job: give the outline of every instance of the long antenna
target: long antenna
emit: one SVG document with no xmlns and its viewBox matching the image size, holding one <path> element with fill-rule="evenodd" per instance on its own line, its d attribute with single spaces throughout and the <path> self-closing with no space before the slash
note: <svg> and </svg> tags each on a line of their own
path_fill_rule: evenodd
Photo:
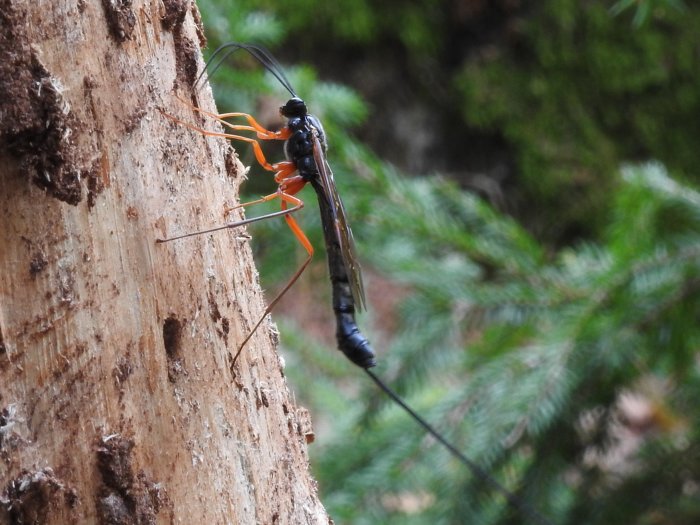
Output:
<svg viewBox="0 0 700 525">
<path fill-rule="evenodd" d="M 197 78 L 195 85 L 196 87 L 202 79 L 205 73 L 209 72 L 207 76 L 209 77 L 215 73 L 217 69 L 221 66 L 232 53 L 239 49 L 245 50 L 260 62 L 280 83 L 290 94 L 293 97 L 298 97 L 286 76 L 282 67 L 266 48 L 255 44 L 228 42 L 218 47 L 211 56 L 207 62 L 204 69 Z M 222 51 L 226 51 L 221 58 L 215 61 L 215 59 Z"/>
</svg>

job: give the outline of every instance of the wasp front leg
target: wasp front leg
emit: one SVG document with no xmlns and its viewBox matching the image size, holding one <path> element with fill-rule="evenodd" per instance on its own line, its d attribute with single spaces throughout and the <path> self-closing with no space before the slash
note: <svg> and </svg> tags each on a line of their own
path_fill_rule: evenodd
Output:
<svg viewBox="0 0 700 525">
<path fill-rule="evenodd" d="M 267 129 L 263 126 L 250 114 L 239 112 L 233 112 L 221 114 L 217 114 L 200 108 L 178 97 L 177 97 L 182 103 L 188 106 L 194 111 L 218 121 L 224 126 L 230 129 L 237 130 L 244 130 L 256 132 L 258 138 L 262 140 L 286 140 L 291 136 L 291 132 L 286 126 L 277 131 L 272 131 Z M 228 118 L 239 118 L 237 117 L 245 118 L 249 124 L 249 126 L 233 124 L 227 121 Z"/>
<path fill-rule="evenodd" d="M 272 131 L 267 129 L 256 121 L 254 117 L 246 113 L 236 112 L 233 112 L 212 116 L 225 125 L 229 124 L 223 119 L 241 117 L 246 119 L 250 126 L 244 128 L 256 132 L 259 139 L 266 140 L 287 140 L 291 135 L 291 131 L 286 126 L 277 131 Z M 242 129 L 245 127 L 238 127 L 235 129 Z"/>
</svg>

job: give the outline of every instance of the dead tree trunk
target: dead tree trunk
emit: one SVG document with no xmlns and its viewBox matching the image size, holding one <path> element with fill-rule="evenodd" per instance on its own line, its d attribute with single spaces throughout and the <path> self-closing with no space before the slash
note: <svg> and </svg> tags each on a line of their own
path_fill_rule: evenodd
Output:
<svg viewBox="0 0 700 525">
<path fill-rule="evenodd" d="M 258 331 L 233 370 L 230 363 L 240 341 L 265 309 L 246 236 L 239 230 L 157 245 L 154 239 L 223 223 L 224 206 L 234 203 L 243 172 L 227 143 L 192 132 L 165 118 L 159 109 L 190 121 L 199 118 L 173 95 L 193 97 L 192 84 L 201 61 L 199 49 L 203 39 L 197 10 L 186 0 L 68 0 L 44 1 L 0 0 L 0 493 L 0 523 L 329 523 L 308 471 L 305 440 L 308 423 L 290 397 L 275 349 L 275 331 L 269 323 Z M 214 110 L 209 95 L 197 98 L 202 107 Z"/>
</svg>

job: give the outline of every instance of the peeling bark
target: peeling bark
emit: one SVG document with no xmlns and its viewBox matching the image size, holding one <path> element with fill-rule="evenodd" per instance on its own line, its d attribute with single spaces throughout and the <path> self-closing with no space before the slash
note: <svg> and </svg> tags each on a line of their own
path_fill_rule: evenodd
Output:
<svg viewBox="0 0 700 525">
<path fill-rule="evenodd" d="M 176 96 L 189 100 L 201 55 L 197 8 L 184 1 L 27 2 L 0 0 L 0 368 L 0 523 L 329 523 L 307 468 L 306 441 L 314 434 L 304 413 L 291 399 L 277 354 L 274 326 L 263 324 L 233 369 L 230 364 L 238 344 L 265 309 L 246 234 L 234 231 L 157 245 L 154 239 L 223 223 L 224 207 L 235 202 L 243 170 L 226 142 L 189 131 L 164 117 L 161 110 L 185 120 L 201 122 Z M 209 92 L 195 97 L 205 109 L 215 110 Z"/>
</svg>

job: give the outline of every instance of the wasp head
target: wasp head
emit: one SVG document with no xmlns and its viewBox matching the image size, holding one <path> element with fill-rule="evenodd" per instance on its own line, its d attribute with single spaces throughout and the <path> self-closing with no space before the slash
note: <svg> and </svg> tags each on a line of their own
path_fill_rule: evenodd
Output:
<svg viewBox="0 0 700 525">
<path fill-rule="evenodd" d="M 293 97 L 283 106 L 280 107 L 280 112 L 283 117 L 287 118 L 302 117 L 307 115 L 307 108 L 303 100 L 297 97 Z"/>
</svg>

